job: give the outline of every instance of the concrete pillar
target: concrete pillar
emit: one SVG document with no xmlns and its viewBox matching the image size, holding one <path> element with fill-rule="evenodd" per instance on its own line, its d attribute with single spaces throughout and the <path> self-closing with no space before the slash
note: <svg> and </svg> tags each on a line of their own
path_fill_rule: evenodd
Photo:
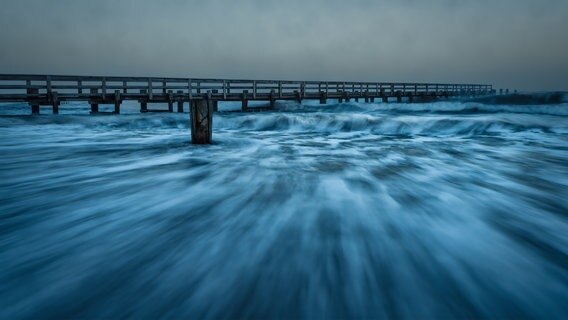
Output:
<svg viewBox="0 0 568 320">
<path fill-rule="evenodd" d="M 115 90 L 114 110 L 115 115 L 116 114 L 120 114 L 121 96 L 120 90 Z"/>
<path fill-rule="evenodd" d="M 384 95 L 382 97 L 382 102 L 384 103 L 388 103 L 388 96 Z"/>
<path fill-rule="evenodd" d="M 338 98 L 338 102 L 341 103 L 343 103 L 343 98 Z"/>
<path fill-rule="evenodd" d="M 242 94 L 242 112 L 247 112 L 248 110 L 248 99 L 247 94 L 248 96 L 248 90 L 244 90 Z"/>
<path fill-rule="evenodd" d="M 148 112 L 147 103 L 147 97 L 145 97 L 143 96 L 140 101 L 140 111 L 141 113 L 145 113 Z M 141 95 L 145 95 L 147 94 L 147 90 L 143 89 L 139 91 Z"/>
<path fill-rule="evenodd" d="M 52 105 L 53 114 L 58 114 L 59 112 L 59 103 L 58 93 L 54 91 L 54 92 L 51 93 Z"/>
<path fill-rule="evenodd" d="M 371 97 L 370 100 L 371 103 L 375 103 L 375 97 Z"/>
<path fill-rule="evenodd" d="M 350 100 L 349 93 L 347 92 L 342 93 L 344 94 L 344 98 L 345 102 L 349 102 Z"/>
<path fill-rule="evenodd" d="M 396 97 L 397 99 L 397 103 L 401 103 L 402 101 L 402 97 L 398 92 Z"/>
<path fill-rule="evenodd" d="M 168 95 L 167 93 L 168 101 L 168 112 L 173 113 L 174 110 L 173 105 L 174 101 L 173 100 L 173 92 L 172 90 L 168 90 Z"/>
<path fill-rule="evenodd" d="M 191 130 L 191 138 L 192 144 L 211 144 L 212 140 L 212 128 L 213 106 L 213 101 L 210 95 L 208 97 L 203 99 L 197 100 L 192 100 L 190 104 Z"/>
<path fill-rule="evenodd" d="M 183 95 L 183 91 L 182 90 L 178 90 L 180 91 L 177 91 L 178 98 L 177 105 L 177 111 L 178 113 L 182 113 L 184 112 L 183 107 L 183 98 L 181 96 Z"/>
</svg>

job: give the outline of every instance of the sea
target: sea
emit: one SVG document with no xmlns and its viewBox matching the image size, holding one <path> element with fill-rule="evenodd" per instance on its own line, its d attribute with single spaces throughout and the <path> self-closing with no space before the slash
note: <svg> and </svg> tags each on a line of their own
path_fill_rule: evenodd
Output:
<svg viewBox="0 0 568 320">
<path fill-rule="evenodd" d="M 213 145 L 191 145 L 188 106 L 185 113 L 140 113 L 137 103 L 124 103 L 121 115 L 89 115 L 89 104 L 77 102 L 63 104 L 59 116 L 42 106 L 42 115 L 31 117 L 28 104 L 0 104 L 0 319 L 555 319 L 568 319 L 568 102 L 545 104 L 465 100 L 423 103 L 356 103 L 278 102 L 274 111 L 241 113 L 238 104 L 222 103 L 213 120 Z"/>
</svg>

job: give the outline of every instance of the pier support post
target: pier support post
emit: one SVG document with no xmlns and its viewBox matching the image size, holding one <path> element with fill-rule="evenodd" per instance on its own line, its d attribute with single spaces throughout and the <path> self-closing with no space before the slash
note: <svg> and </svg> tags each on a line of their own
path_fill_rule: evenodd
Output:
<svg viewBox="0 0 568 320">
<path fill-rule="evenodd" d="M 211 100 L 213 101 L 213 110 L 214 112 L 218 112 L 218 102 L 220 102 L 216 99 Z M 210 91 L 214 94 L 218 94 L 220 92 L 217 89 Z"/>
<path fill-rule="evenodd" d="M 248 97 L 247 99 L 248 90 L 244 90 L 242 94 L 242 112 L 247 112 L 248 110 Z"/>
<path fill-rule="evenodd" d="M 120 90 L 115 90 L 114 110 L 115 115 L 116 114 L 120 114 L 121 96 Z"/>
<path fill-rule="evenodd" d="M 382 97 L 382 102 L 384 103 L 388 103 L 388 96 L 384 95 Z"/>
<path fill-rule="evenodd" d="M 274 89 L 271 89 L 269 98 L 270 108 L 271 109 L 275 109 L 276 99 L 276 94 Z"/>
<path fill-rule="evenodd" d="M 30 103 L 31 107 L 31 111 L 32 115 L 36 115 L 40 113 L 40 107 L 39 102 L 35 101 L 31 101 Z M 32 89 L 27 89 L 27 93 L 29 97 L 36 98 L 39 94 L 39 89 L 38 89 L 30 88 Z"/>
<path fill-rule="evenodd" d="M 174 110 L 173 105 L 173 92 L 172 90 L 168 90 L 168 95 L 167 93 L 168 101 L 168 112 L 173 113 Z"/>
<path fill-rule="evenodd" d="M 206 99 L 192 100 L 190 104 L 191 130 L 191 138 L 192 144 L 211 144 L 212 140 L 212 128 L 213 106 L 213 102 L 209 93 Z"/>
<path fill-rule="evenodd" d="M 182 113 L 184 112 L 183 107 L 183 97 L 182 99 L 183 92 L 182 90 L 178 90 L 177 93 L 178 97 L 177 104 L 177 111 L 178 113 Z"/>
<path fill-rule="evenodd" d="M 142 97 L 140 101 L 140 111 L 141 113 L 145 113 L 148 112 L 147 103 L 146 97 Z M 143 95 L 147 94 L 147 90 L 143 89 L 141 91 L 140 89 L 140 94 Z"/>
<path fill-rule="evenodd" d="M 370 97 L 370 103 L 375 103 L 375 97 Z"/>
<path fill-rule="evenodd" d="M 365 103 L 369 103 L 370 102 L 369 93 L 370 92 L 366 91 L 364 93 L 364 99 Z"/>
<path fill-rule="evenodd" d="M 295 99 L 297 103 L 301 104 L 302 102 L 302 95 L 300 91 L 295 90 L 294 93 L 296 99 Z"/>
<path fill-rule="evenodd" d="M 347 92 L 345 92 L 343 93 L 345 102 L 349 102 L 350 100 L 349 93 Z"/>
<path fill-rule="evenodd" d="M 52 110 L 53 114 L 59 114 L 59 103 L 58 93 L 54 91 L 51 94 L 52 106 Z"/>
<path fill-rule="evenodd" d="M 91 96 L 90 100 L 91 114 L 95 114 L 99 112 L 99 105 L 96 99 L 97 99 L 98 95 L 98 89 L 94 88 L 91 88 L 90 91 L 90 96 Z"/>
<path fill-rule="evenodd" d="M 320 104 L 326 104 L 327 102 L 327 95 L 325 91 L 320 91 Z"/>
<path fill-rule="evenodd" d="M 396 93 L 397 103 L 401 103 L 402 101 L 402 96 L 400 91 L 397 91 Z"/>
</svg>

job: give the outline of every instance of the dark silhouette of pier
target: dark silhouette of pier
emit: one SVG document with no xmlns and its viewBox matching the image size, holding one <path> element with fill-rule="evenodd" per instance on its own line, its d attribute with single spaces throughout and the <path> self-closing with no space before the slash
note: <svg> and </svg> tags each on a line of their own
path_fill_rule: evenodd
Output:
<svg viewBox="0 0 568 320">
<path fill-rule="evenodd" d="M 335 99 L 342 103 L 352 100 L 371 103 L 379 99 L 383 102 L 417 102 L 462 96 L 481 96 L 495 93 L 492 85 L 478 84 L 412 83 L 320 81 L 237 80 L 233 79 L 203 79 L 181 78 L 73 76 L 49 75 L 0 75 L 0 102 L 25 102 L 30 104 L 32 114 L 39 114 L 41 105 L 51 106 L 54 114 L 58 114 L 60 104 L 67 101 L 87 101 L 91 107 L 91 113 L 95 114 L 99 113 L 99 105 L 106 104 L 114 105 L 114 113 L 119 114 L 122 101 L 130 100 L 139 101 L 141 113 L 161 111 L 147 108 L 150 103 L 167 103 L 169 112 L 184 112 L 184 104 L 189 102 L 191 118 L 192 142 L 198 144 L 210 144 L 212 137 L 212 114 L 217 111 L 219 101 L 242 101 L 242 112 L 253 111 L 248 105 L 248 101 L 268 101 L 268 108 L 254 108 L 254 111 L 273 109 L 277 100 L 319 100 L 321 104 L 326 104 L 328 99 Z"/>
</svg>

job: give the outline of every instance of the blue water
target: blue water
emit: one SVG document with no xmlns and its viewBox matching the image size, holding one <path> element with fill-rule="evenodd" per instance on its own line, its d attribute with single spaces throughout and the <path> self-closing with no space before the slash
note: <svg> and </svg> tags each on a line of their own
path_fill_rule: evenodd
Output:
<svg viewBox="0 0 568 320">
<path fill-rule="evenodd" d="M 280 104 L 274 113 L 218 113 L 214 119 L 214 145 L 191 146 L 187 114 L 137 114 L 137 105 L 126 105 L 121 116 L 88 116 L 88 105 L 74 104 L 62 105 L 61 115 L 17 116 L 30 111 L 28 105 L 1 105 L 0 128 L 0 319 L 79 318 L 205 318 L 284 319 L 377 318 L 426 319 L 469 318 L 518 319 L 522 318 L 567 319 L 568 313 L 568 105 L 521 106 L 450 102 L 420 104 L 331 104 L 323 107 Z"/>
</svg>

